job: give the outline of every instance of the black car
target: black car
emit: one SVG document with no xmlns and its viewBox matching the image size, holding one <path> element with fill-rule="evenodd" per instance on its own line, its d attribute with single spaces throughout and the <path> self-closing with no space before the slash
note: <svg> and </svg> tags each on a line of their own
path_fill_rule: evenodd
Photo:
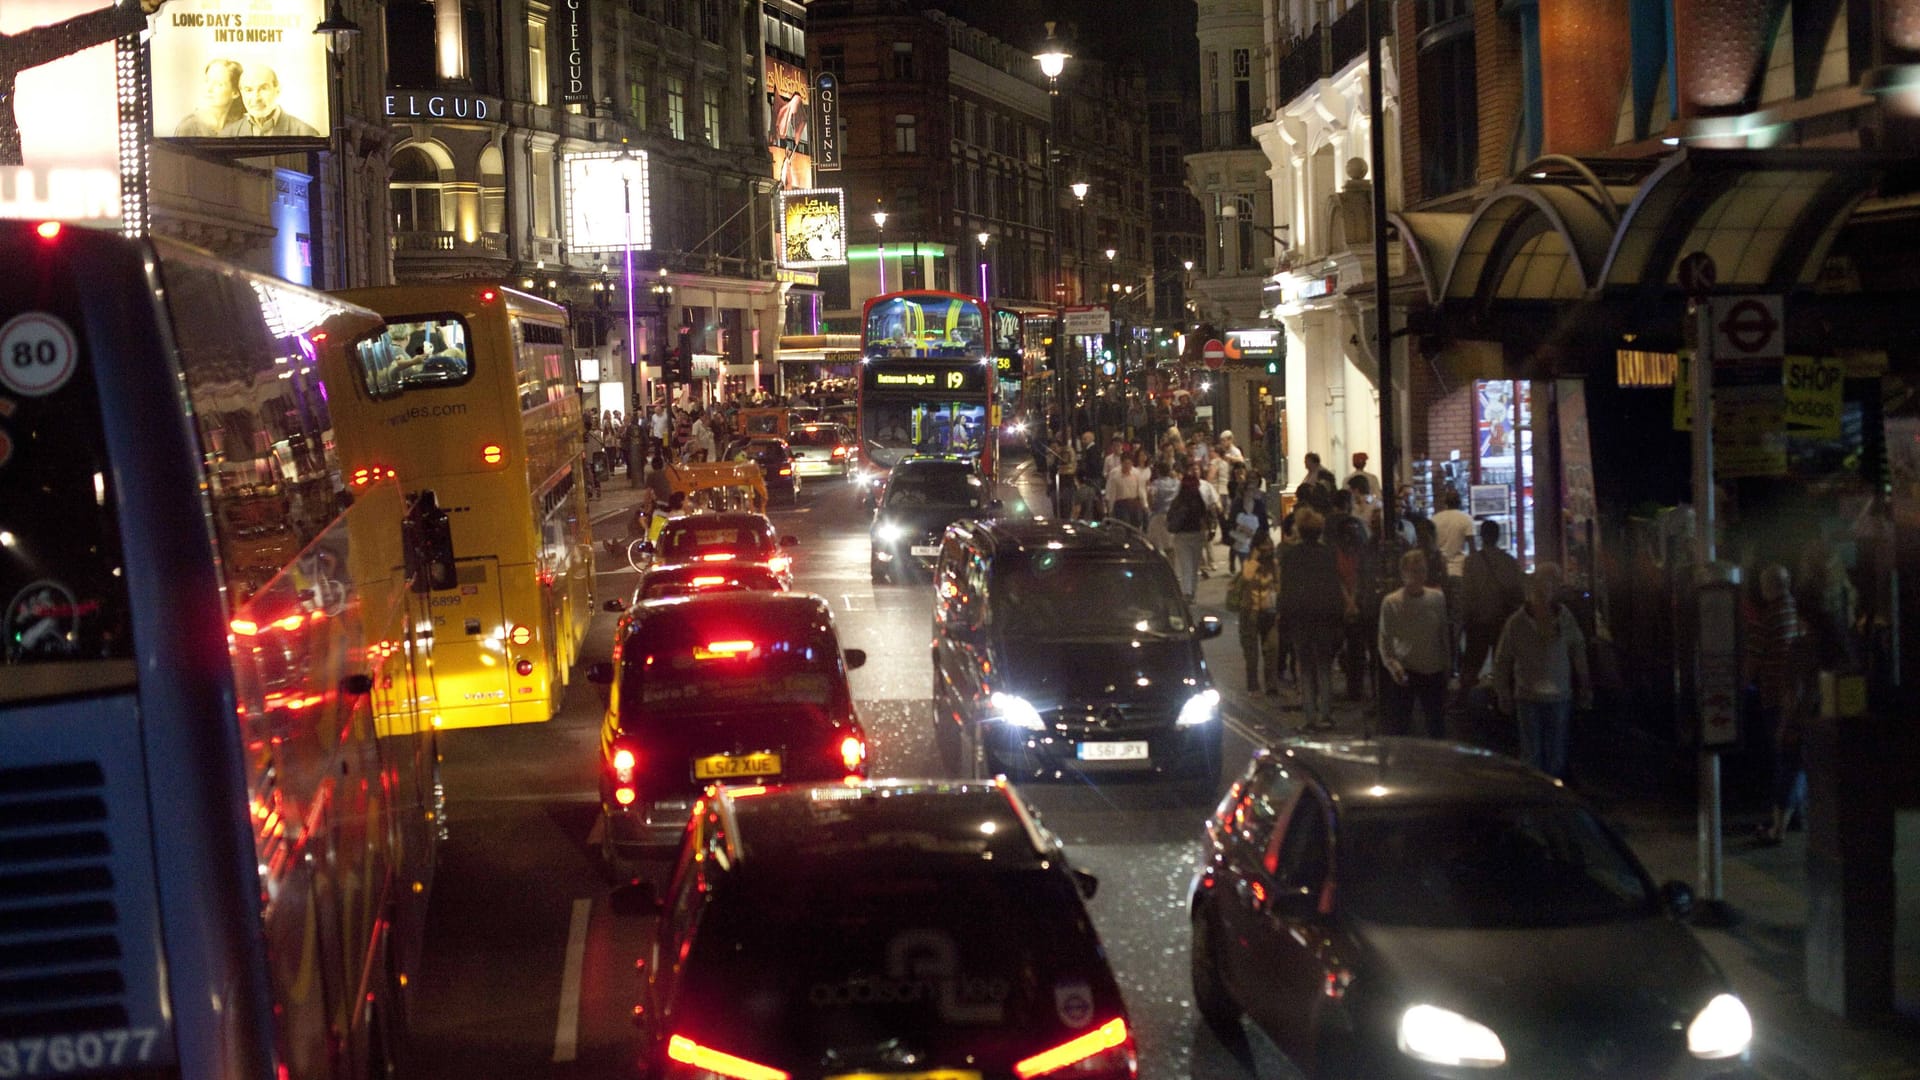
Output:
<svg viewBox="0 0 1920 1080">
<path fill-rule="evenodd" d="M 1093 878 L 1071 869 L 1057 841 L 1039 826 L 1012 787 L 999 782 L 872 781 L 824 785 L 717 789 L 695 809 L 663 905 L 652 902 L 650 883 L 637 883 L 615 895 L 618 908 L 661 914 L 644 968 L 642 1071 L 657 1078 L 729 1077 L 741 1080 L 908 1077 L 947 1080 L 1133 1080 L 1138 1061 L 1126 1006 L 1082 899 L 1093 893 Z"/>
<path fill-rule="evenodd" d="M 723 456 L 728 461 L 752 461 L 761 467 L 770 500 L 792 503 L 797 500 L 801 485 L 801 478 L 794 462 L 790 446 L 785 439 L 771 436 L 758 436 L 734 441 Z"/>
<path fill-rule="evenodd" d="M 1183 775 L 1210 800 L 1217 789 L 1221 749 L 1219 701 L 1200 643 L 1222 632 L 1218 618 L 1194 616 L 1165 557 L 1129 526 L 1043 519 L 998 519 L 958 523 L 945 534 L 937 575 L 933 627 L 933 694 L 936 741 L 948 766 L 963 775 L 989 775 L 1003 769 L 1018 776 L 1133 773 Z"/>
<path fill-rule="evenodd" d="M 1207 851 L 1191 892 L 1193 991 L 1198 1012 L 1215 1027 L 1232 1029 L 1244 1013 L 1313 1077 L 1434 1078 L 1478 1075 L 1638 1079 L 1742 1076 L 1752 1033 L 1750 1016 L 1708 954 L 1679 920 L 1692 902 L 1684 884 L 1656 888 L 1620 838 L 1556 780 L 1486 751 L 1439 741 L 1391 738 L 1360 742 L 1290 742 L 1257 752 L 1207 825 Z"/>
<path fill-rule="evenodd" d="M 690 808 L 700 791 L 712 783 L 835 780 L 866 775 L 867 741 L 847 687 L 847 671 L 866 662 L 862 650 L 840 648 L 827 602 L 817 596 L 761 591 L 743 591 L 643 601 L 624 616 L 613 662 L 591 665 L 588 680 L 612 687 L 601 730 L 599 779 L 603 815 L 602 853 L 615 880 L 626 877 L 632 856 L 673 847 L 685 825 Z"/>
<path fill-rule="evenodd" d="M 887 479 L 870 528 L 872 580 L 877 584 L 929 573 L 938 559 L 942 534 L 952 522 L 996 510 L 999 505 L 988 482 L 983 479 L 968 459 L 913 455 L 894 465 Z"/>
<path fill-rule="evenodd" d="M 784 587 L 792 587 L 792 557 L 787 551 L 798 543 L 796 536 L 780 535 L 766 515 L 744 511 L 687 513 L 668 519 L 656 540 L 642 544 L 640 550 L 652 564 L 759 564 L 772 572 Z"/>
</svg>

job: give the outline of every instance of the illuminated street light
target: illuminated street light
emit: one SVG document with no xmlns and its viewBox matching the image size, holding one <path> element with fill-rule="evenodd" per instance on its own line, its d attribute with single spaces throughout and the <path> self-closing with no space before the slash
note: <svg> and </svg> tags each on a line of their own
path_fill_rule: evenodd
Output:
<svg viewBox="0 0 1920 1080">
<path fill-rule="evenodd" d="M 1055 30 L 1057 23 L 1048 20 L 1045 24 L 1046 30 L 1046 37 L 1041 49 L 1034 57 L 1039 63 L 1042 73 L 1048 78 L 1050 85 L 1050 93 L 1057 92 L 1052 85 L 1064 71 L 1066 61 L 1072 57 L 1057 37 Z"/>
<path fill-rule="evenodd" d="M 1076 181 L 1070 185 L 1070 189 L 1076 198 L 1083 203 L 1090 189 L 1089 183 L 1085 181 Z"/>
<path fill-rule="evenodd" d="M 976 233 L 976 238 L 980 247 L 979 267 L 981 291 L 980 295 L 983 301 L 990 296 L 989 271 L 989 263 L 987 255 L 987 247 L 991 234 L 984 230 Z"/>
<path fill-rule="evenodd" d="M 884 226 L 888 217 L 887 211 L 877 208 L 872 214 L 872 218 L 879 232 L 878 249 L 878 270 L 879 294 L 887 293 L 885 267 Z"/>
</svg>

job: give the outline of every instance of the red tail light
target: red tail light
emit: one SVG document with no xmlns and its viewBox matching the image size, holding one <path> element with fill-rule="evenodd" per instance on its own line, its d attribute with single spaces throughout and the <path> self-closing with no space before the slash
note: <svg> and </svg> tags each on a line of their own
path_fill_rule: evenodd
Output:
<svg viewBox="0 0 1920 1080">
<path fill-rule="evenodd" d="M 792 565 L 792 558 L 788 556 L 773 556 L 766 561 L 770 571 L 776 574 L 782 574 L 788 572 Z"/>
<path fill-rule="evenodd" d="M 791 467 L 783 466 L 777 470 L 777 475 L 784 476 L 791 475 L 792 471 Z"/>
<path fill-rule="evenodd" d="M 616 788 L 614 793 L 616 801 L 623 806 L 631 805 L 635 801 L 636 795 L 635 789 L 630 786 L 623 785 Z"/>
<path fill-rule="evenodd" d="M 630 781 L 637 762 L 636 756 L 630 749 L 623 747 L 616 750 L 612 759 L 612 764 L 616 775 L 616 779 L 623 783 Z"/>
<path fill-rule="evenodd" d="M 493 302 L 497 294 L 494 289 L 485 289 L 480 294 L 481 301 L 484 303 L 489 303 Z"/>
<path fill-rule="evenodd" d="M 53 240 L 58 237 L 62 229 L 62 223 L 55 221 L 43 221 L 36 226 L 36 233 L 45 240 Z"/>
<path fill-rule="evenodd" d="M 750 654 L 756 649 L 756 643 L 750 640 L 711 641 L 703 647 L 695 647 L 695 660 L 728 659 Z"/>
<path fill-rule="evenodd" d="M 727 553 L 718 553 L 702 555 L 700 558 L 702 562 L 724 562 L 736 560 L 736 553 Z"/>
<path fill-rule="evenodd" d="M 757 1063 L 704 1046 L 682 1035 L 676 1034 L 669 1039 L 667 1055 L 670 1059 L 713 1074 L 738 1080 L 788 1080 L 789 1074 L 785 1071 Z"/>
<path fill-rule="evenodd" d="M 523 678 L 531 676 L 534 670 L 534 664 L 530 659 L 522 658 L 515 663 L 515 670 L 518 675 Z"/>
<path fill-rule="evenodd" d="M 831 457 L 837 459 L 846 458 L 848 451 L 846 446 L 836 446 L 831 453 Z"/>
<path fill-rule="evenodd" d="M 849 735 L 841 741 L 839 749 L 844 766 L 848 772 L 859 772 L 864 770 L 867 753 L 866 745 L 862 737 Z"/>
<path fill-rule="evenodd" d="M 481 456 L 484 463 L 491 466 L 500 464 L 504 461 L 505 455 L 504 448 L 499 444 L 487 444 L 482 447 Z"/>
<path fill-rule="evenodd" d="M 1077 1066 L 1076 1073 L 1135 1074 L 1137 1066 L 1133 1042 L 1124 1019 L 1116 1018 L 1089 1033 L 1017 1062 L 1013 1068 L 1016 1076 L 1024 1080 L 1053 1073 L 1070 1066 Z"/>
</svg>

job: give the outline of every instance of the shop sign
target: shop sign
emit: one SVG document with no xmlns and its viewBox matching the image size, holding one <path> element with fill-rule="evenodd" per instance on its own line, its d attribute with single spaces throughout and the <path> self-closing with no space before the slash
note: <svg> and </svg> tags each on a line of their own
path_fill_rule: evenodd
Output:
<svg viewBox="0 0 1920 1080">
<path fill-rule="evenodd" d="M 1283 357 L 1285 348 L 1284 332 L 1276 328 L 1227 330 L 1227 358 L 1261 361 Z"/>
<path fill-rule="evenodd" d="M 499 100 L 479 95 L 438 93 L 395 89 L 385 95 L 385 116 L 390 119 L 443 119 L 484 121 L 495 120 L 503 115 Z"/>
<path fill-rule="evenodd" d="M 846 265 L 847 258 L 845 196 L 843 188 L 785 191 L 778 193 L 778 219 L 781 223 L 781 265 L 787 267 L 814 267 Z"/>
<path fill-rule="evenodd" d="M 1317 299 L 1333 294 L 1338 288 L 1338 275 L 1334 274 L 1319 278 L 1302 281 L 1295 294 L 1295 300 Z"/>
<path fill-rule="evenodd" d="M 1840 359 L 1788 356 L 1783 362 L 1783 383 L 1788 434 L 1802 438 L 1836 438 L 1840 437 L 1845 365 Z"/>
<path fill-rule="evenodd" d="M 590 34 L 590 14 L 587 0 L 565 0 L 562 30 L 566 40 L 565 61 L 566 74 L 561 99 L 564 104 L 578 104 L 591 102 L 589 59 L 591 55 Z"/>
<path fill-rule="evenodd" d="M 565 159 L 567 245 L 575 252 L 624 250 L 630 239 L 633 250 L 651 249 L 648 153 L 644 150 L 633 150 L 638 175 L 629 182 L 623 174 L 622 151 L 569 154 Z"/>
<path fill-rule="evenodd" d="M 824 72 L 815 77 L 813 89 L 814 119 L 814 168 L 818 171 L 838 171 L 841 167 L 840 143 L 838 137 L 839 114 L 838 77 L 829 72 Z"/>
<path fill-rule="evenodd" d="M 150 46 L 153 134 L 158 137 L 278 140 L 309 139 L 318 142 L 331 127 L 326 39 L 312 30 L 326 15 L 324 0 L 282 0 L 272 3 L 235 4 L 227 0 L 172 0 L 155 16 Z"/>
</svg>

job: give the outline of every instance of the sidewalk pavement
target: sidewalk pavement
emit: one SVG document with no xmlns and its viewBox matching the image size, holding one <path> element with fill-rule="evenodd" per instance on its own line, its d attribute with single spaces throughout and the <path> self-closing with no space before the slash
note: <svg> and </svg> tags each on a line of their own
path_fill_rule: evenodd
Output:
<svg viewBox="0 0 1920 1080">
<path fill-rule="evenodd" d="M 1754 1015 L 1757 1034 L 1753 1061 L 1760 1076 L 1788 1080 L 1920 1080 L 1920 812 L 1902 812 L 1895 860 L 1900 920 L 1896 948 L 1896 992 L 1904 1017 L 1883 1023 L 1851 1023 L 1819 1009 L 1806 997 L 1803 943 L 1808 922 L 1806 832 L 1793 832 L 1780 847 L 1760 848 L 1746 840 L 1752 821 L 1729 825 L 1724 847 L 1723 876 L 1726 898 L 1741 918 L 1733 928 L 1696 931 Z M 1694 807 L 1606 780 L 1602 769 L 1579 768 L 1608 749 L 1575 736 L 1575 785 L 1612 823 L 1657 881 L 1697 881 L 1698 842 Z M 1196 613 L 1220 616 L 1227 630 L 1207 648 L 1207 658 L 1229 719 L 1271 741 L 1286 738 L 1302 725 L 1300 698 L 1296 685 L 1284 683 L 1278 697 L 1248 692 L 1236 616 L 1224 603 L 1228 583 L 1226 547 L 1213 545 L 1215 571 L 1197 585 Z M 1317 738 L 1365 737 L 1378 727 L 1374 700 L 1353 701 L 1339 695 L 1334 705 L 1334 731 Z M 1456 710 L 1449 723 L 1460 740 L 1504 753 L 1514 753 L 1518 735 L 1507 729 L 1469 721 Z M 1013 472 L 1012 485 L 1036 508 L 1048 507 L 1043 484 L 1023 461 Z"/>
</svg>

